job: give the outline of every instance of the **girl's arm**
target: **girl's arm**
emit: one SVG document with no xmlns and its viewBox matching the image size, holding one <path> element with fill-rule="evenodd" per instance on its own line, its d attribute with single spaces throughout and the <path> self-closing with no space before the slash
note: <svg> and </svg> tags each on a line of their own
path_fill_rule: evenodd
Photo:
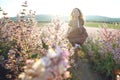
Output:
<svg viewBox="0 0 120 80">
<path fill-rule="evenodd" d="M 68 34 L 71 30 L 72 22 L 71 20 L 68 24 Z"/>
<path fill-rule="evenodd" d="M 72 21 L 70 20 L 68 24 L 70 26 L 72 26 Z"/>
</svg>

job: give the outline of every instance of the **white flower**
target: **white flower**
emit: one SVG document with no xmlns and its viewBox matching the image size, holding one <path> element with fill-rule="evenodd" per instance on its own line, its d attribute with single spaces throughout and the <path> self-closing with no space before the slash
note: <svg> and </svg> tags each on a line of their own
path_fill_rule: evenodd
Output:
<svg viewBox="0 0 120 80">
<path fill-rule="evenodd" d="M 49 57 L 44 57 L 39 60 L 41 60 L 41 64 L 46 67 L 47 65 L 48 67 L 51 63 L 51 61 Z"/>
<path fill-rule="evenodd" d="M 35 71 L 36 70 L 40 67 L 43 67 L 43 65 L 41 65 L 41 60 L 39 60 L 35 62 L 32 67 Z"/>
<path fill-rule="evenodd" d="M 47 50 L 49 51 L 48 52 L 46 56 L 49 58 L 53 58 L 57 56 L 56 52 L 51 48 Z"/>
<path fill-rule="evenodd" d="M 56 45 L 55 47 L 55 51 L 57 54 L 57 56 L 60 56 L 62 52 L 62 51 L 60 47 Z"/>
</svg>

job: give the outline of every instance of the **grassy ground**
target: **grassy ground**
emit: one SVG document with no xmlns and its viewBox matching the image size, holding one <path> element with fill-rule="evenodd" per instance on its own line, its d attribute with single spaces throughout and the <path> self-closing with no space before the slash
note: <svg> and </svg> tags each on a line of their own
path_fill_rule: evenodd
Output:
<svg viewBox="0 0 120 80">
<path fill-rule="evenodd" d="M 89 60 L 87 58 L 86 54 L 81 50 L 79 53 L 78 60 L 77 64 L 78 64 L 77 68 L 76 65 L 74 68 L 74 66 L 69 69 L 71 73 L 72 77 L 70 80 L 103 80 L 102 77 L 91 69 L 92 66 L 91 65 L 89 62 Z M 73 62 L 72 66 L 74 64 Z"/>
<path fill-rule="evenodd" d="M 92 27 L 103 27 L 104 25 L 104 24 L 108 27 L 114 29 L 120 29 L 120 24 L 115 24 L 105 23 L 93 22 L 87 22 L 86 21 L 85 26 Z"/>
</svg>

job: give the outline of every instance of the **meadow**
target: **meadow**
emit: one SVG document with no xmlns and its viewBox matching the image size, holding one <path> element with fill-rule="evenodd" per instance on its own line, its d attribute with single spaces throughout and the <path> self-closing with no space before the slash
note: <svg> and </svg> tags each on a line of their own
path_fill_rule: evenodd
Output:
<svg viewBox="0 0 120 80">
<path fill-rule="evenodd" d="M 107 27 L 113 29 L 120 29 L 120 24 L 114 23 L 109 23 L 97 22 L 87 22 L 86 21 L 85 26 L 91 27 L 95 27 L 98 28 L 102 26 L 104 25 L 102 24 L 106 24 Z"/>
<path fill-rule="evenodd" d="M 120 24 L 114 23 L 109 23 L 97 22 L 85 22 L 85 25 L 83 25 L 88 27 L 95 28 L 93 27 L 98 28 L 99 28 L 103 26 L 105 24 L 108 28 L 113 29 L 120 29 Z M 38 26 L 43 26 L 48 24 L 49 23 L 51 22 L 38 22 Z"/>
<path fill-rule="evenodd" d="M 107 26 L 103 26 L 102 23 L 93 23 L 89 22 L 84 25 L 94 27 L 100 26 L 102 27 L 100 33 L 99 31 L 99 36 L 94 36 L 94 34 L 91 34 L 87 39 L 78 52 L 79 56 L 78 57 L 79 61 L 76 63 L 80 65 L 78 67 L 74 66 L 74 48 L 69 42 L 67 38 L 67 31 L 69 26 L 63 21 L 58 18 L 54 18 L 50 23 L 40 23 L 35 20 L 35 15 L 34 11 L 29 11 L 29 13 L 26 13 L 26 11 L 23 7 L 27 7 L 27 2 L 24 2 L 22 11 L 17 18 L 17 21 L 15 22 L 10 19 L 4 11 L 3 16 L 0 20 L 0 73 L 0 80 L 88 80 L 86 79 L 93 80 L 120 80 L 120 31 L 111 32 L 108 24 L 105 25 Z M 115 25 L 111 25 L 111 27 L 115 27 Z"/>
</svg>

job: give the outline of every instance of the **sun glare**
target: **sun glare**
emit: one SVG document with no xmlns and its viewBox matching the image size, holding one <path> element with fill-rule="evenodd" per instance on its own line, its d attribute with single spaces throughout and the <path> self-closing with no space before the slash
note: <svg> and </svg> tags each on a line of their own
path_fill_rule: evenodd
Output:
<svg viewBox="0 0 120 80">
<path fill-rule="evenodd" d="M 86 0 L 35 0 L 37 1 L 33 0 L 0 0 L 0 7 L 2 7 L 7 13 L 8 11 L 8 15 L 13 16 L 17 16 L 15 15 L 19 12 L 22 2 L 27 1 L 28 1 L 29 9 L 31 9 L 37 12 L 35 13 L 38 14 L 44 14 L 59 15 L 70 15 L 71 12 L 73 8 L 77 7 L 78 8 L 82 11 L 83 15 L 98 15 L 103 16 L 114 17 L 120 17 L 120 16 L 119 16 L 120 12 L 118 8 L 119 8 L 119 3 L 120 1 L 118 0 L 114 1 L 110 0 L 112 1 L 107 0 L 92 0 L 94 1 Z M 107 4 L 108 2 L 109 1 L 109 4 Z"/>
<path fill-rule="evenodd" d="M 35 9 L 37 13 L 42 14 L 46 14 L 59 15 L 69 15 L 70 12 L 73 7 L 72 4 L 74 4 L 70 1 L 71 2 L 67 2 L 70 0 L 63 0 L 65 1 L 61 0 L 49 0 L 51 1 L 47 0 L 43 0 L 41 1 L 37 1 L 33 3 L 31 0 L 30 5 L 30 7 L 34 9 L 34 11 Z"/>
</svg>

